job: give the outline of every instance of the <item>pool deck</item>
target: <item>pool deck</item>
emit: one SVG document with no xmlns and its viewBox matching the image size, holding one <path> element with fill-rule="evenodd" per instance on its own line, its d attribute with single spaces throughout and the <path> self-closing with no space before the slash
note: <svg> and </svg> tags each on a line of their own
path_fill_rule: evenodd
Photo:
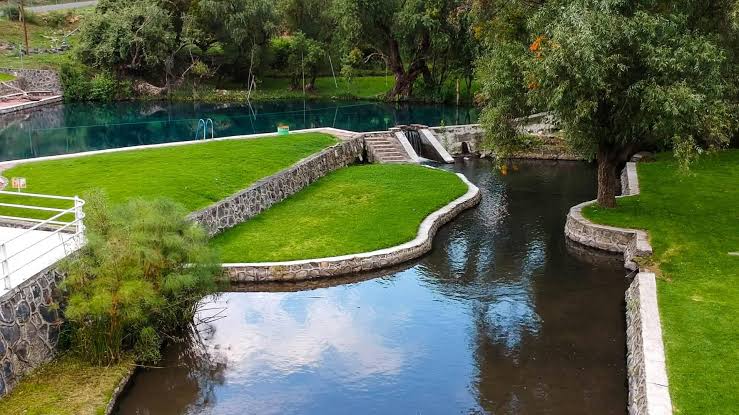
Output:
<svg viewBox="0 0 739 415">
<path fill-rule="evenodd" d="M 61 102 L 64 98 L 60 95 L 54 95 L 45 97 L 38 100 L 30 100 L 22 98 L 15 98 L 15 97 L 0 101 L 0 115 L 3 115 L 15 112 L 33 108 L 54 103 Z"/>
</svg>

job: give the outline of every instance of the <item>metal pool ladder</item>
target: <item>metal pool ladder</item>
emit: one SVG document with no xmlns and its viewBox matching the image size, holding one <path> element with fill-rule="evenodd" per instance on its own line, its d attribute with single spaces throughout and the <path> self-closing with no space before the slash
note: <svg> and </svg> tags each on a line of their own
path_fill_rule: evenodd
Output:
<svg viewBox="0 0 739 415">
<path fill-rule="evenodd" d="M 203 132 L 203 140 L 207 139 L 208 124 L 211 128 L 211 138 L 214 138 L 214 126 L 212 118 L 204 119 L 200 118 L 198 122 L 198 126 L 196 131 L 195 138 L 196 140 L 199 139 L 199 134 L 201 130 L 201 125 Z"/>
</svg>

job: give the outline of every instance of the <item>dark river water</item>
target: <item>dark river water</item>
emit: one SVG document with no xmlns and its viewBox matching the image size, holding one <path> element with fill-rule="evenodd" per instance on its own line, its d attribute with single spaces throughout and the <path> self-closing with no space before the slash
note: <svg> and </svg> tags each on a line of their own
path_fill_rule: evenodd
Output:
<svg viewBox="0 0 739 415">
<path fill-rule="evenodd" d="M 191 140 L 195 139 L 200 119 L 213 119 L 214 137 L 271 132 L 275 132 L 278 124 L 288 124 L 292 130 L 307 128 L 332 127 L 361 131 L 385 130 L 398 124 L 416 123 L 436 126 L 473 123 L 477 121 L 477 109 L 446 105 L 396 104 L 360 101 L 337 102 L 307 101 L 277 101 L 248 105 L 244 103 L 184 103 L 130 101 L 105 104 L 97 103 L 70 103 L 47 106 L 34 111 L 0 116 L 0 161 L 140 145 Z"/>
<path fill-rule="evenodd" d="M 626 408 L 624 293 L 626 282 L 620 259 L 591 253 L 566 242 L 562 229 L 568 207 L 595 196 L 595 172 L 588 164 L 573 162 L 517 162 L 503 175 L 485 160 L 459 161 L 451 169 L 462 172 L 482 189 L 483 199 L 479 207 L 467 211 L 439 231 L 430 254 L 386 275 L 307 284 L 263 286 L 260 293 L 237 287 L 208 301 L 201 317 L 220 317 L 200 326 L 202 341 L 168 347 L 161 368 L 140 370 L 120 403 L 119 414 L 625 414 Z"/>
</svg>

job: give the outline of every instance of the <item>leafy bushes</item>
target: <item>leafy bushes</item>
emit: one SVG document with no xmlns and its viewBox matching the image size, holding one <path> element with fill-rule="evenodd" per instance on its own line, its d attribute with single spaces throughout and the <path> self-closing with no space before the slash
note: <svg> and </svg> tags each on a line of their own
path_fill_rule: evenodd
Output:
<svg viewBox="0 0 739 415">
<path fill-rule="evenodd" d="M 73 101 L 109 101 L 128 98 L 132 95 L 132 90 L 130 81 L 117 79 L 115 75 L 109 72 L 104 72 L 94 73 L 87 67 L 83 65 L 67 63 L 61 66 L 60 71 L 60 79 L 65 92 L 65 99 Z"/>
<path fill-rule="evenodd" d="M 94 363 L 103 364 L 116 361 L 131 351 L 138 361 L 150 362 L 158 360 L 162 342 L 168 336 L 174 336 L 192 322 L 199 299 L 215 291 L 214 276 L 218 271 L 217 259 L 207 244 L 207 235 L 201 227 L 186 220 L 186 209 L 168 200 L 148 201 L 135 199 L 116 207 L 110 207 L 102 193 L 93 193 L 87 197 L 87 243 L 77 255 L 63 263 L 62 269 L 68 273 L 63 288 L 69 293 L 66 317 L 69 324 L 69 339 L 73 350 Z"/>
</svg>

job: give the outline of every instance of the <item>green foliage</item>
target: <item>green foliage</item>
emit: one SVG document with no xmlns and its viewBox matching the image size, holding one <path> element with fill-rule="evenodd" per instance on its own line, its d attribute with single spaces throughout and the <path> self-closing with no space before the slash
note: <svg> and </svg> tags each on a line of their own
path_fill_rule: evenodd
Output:
<svg viewBox="0 0 739 415">
<path fill-rule="evenodd" d="M 551 111 L 558 117 L 571 147 L 585 156 L 599 159 L 599 202 L 612 205 L 615 186 L 615 168 L 639 148 L 675 148 L 684 161 L 690 160 L 700 147 L 715 148 L 725 146 L 737 124 L 737 105 L 728 82 L 733 67 L 727 64 L 727 45 L 720 41 L 713 26 L 691 27 L 697 17 L 690 2 L 672 2 L 668 5 L 654 1 L 628 2 L 620 0 L 580 0 L 570 2 L 549 2 L 529 20 L 530 44 L 525 52 L 521 42 L 513 40 L 514 46 L 496 46 L 487 58 L 495 62 L 481 62 L 478 73 L 482 74 L 484 96 L 488 101 L 483 117 L 492 148 L 503 152 L 518 145 L 519 137 L 513 131 L 513 118 L 525 110 Z"/>
<path fill-rule="evenodd" d="M 76 63 L 67 62 L 61 65 L 60 72 L 60 80 L 64 89 L 65 100 L 80 101 L 109 101 L 131 96 L 131 91 L 130 82 L 125 80 L 118 80 L 112 73 L 104 71 L 95 73 L 89 68 L 83 65 Z"/>
<path fill-rule="evenodd" d="M 146 201 L 136 198 L 116 207 L 111 207 L 101 193 L 91 193 L 86 196 L 86 244 L 79 253 L 63 263 L 62 268 L 67 274 L 63 287 L 68 293 L 68 305 L 64 313 L 71 329 L 72 348 L 82 356 L 98 364 L 116 362 L 131 350 L 139 361 L 158 361 L 162 337 L 172 335 L 192 321 L 199 299 L 215 290 L 214 276 L 218 271 L 217 259 L 207 245 L 207 235 L 201 227 L 185 219 L 187 212 L 183 207 L 167 200 Z"/>
<path fill-rule="evenodd" d="M 1 6 L 2 14 L 8 19 L 12 21 L 21 21 L 25 20 L 26 23 L 31 24 L 35 24 L 39 22 L 38 15 L 30 11 L 31 10 L 24 9 L 23 18 L 22 20 L 20 10 L 21 10 L 17 4 L 6 4 Z"/>
<path fill-rule="evenodd" d="M 134 0 L 125 2 L 104 2 L 98 10 L 102 10 L 87 17 L 82 25 L 77 53 L 81 61 L 96 68 L 113 69 L 125 69 L 135 71 L 148 71 L 161 70 L 174 51 L 177 40 L 171 14 L 155 0 Z"/>
<path fill-rule="evenodd" d="M 324 59 L 325 53 L 322 44 L 315 40 L 308 38 L 301 32 L 298 32 L 293 35 L 273 39 L 271 45 L 274 52 L 274 65 L 280 68 L 289 75 L 292 89 L 301 89 L 304 80 L 306 84 L 306 90 L 313 90 L 315 87 L 315 82 L 320 66 Z"/>
</svg>

